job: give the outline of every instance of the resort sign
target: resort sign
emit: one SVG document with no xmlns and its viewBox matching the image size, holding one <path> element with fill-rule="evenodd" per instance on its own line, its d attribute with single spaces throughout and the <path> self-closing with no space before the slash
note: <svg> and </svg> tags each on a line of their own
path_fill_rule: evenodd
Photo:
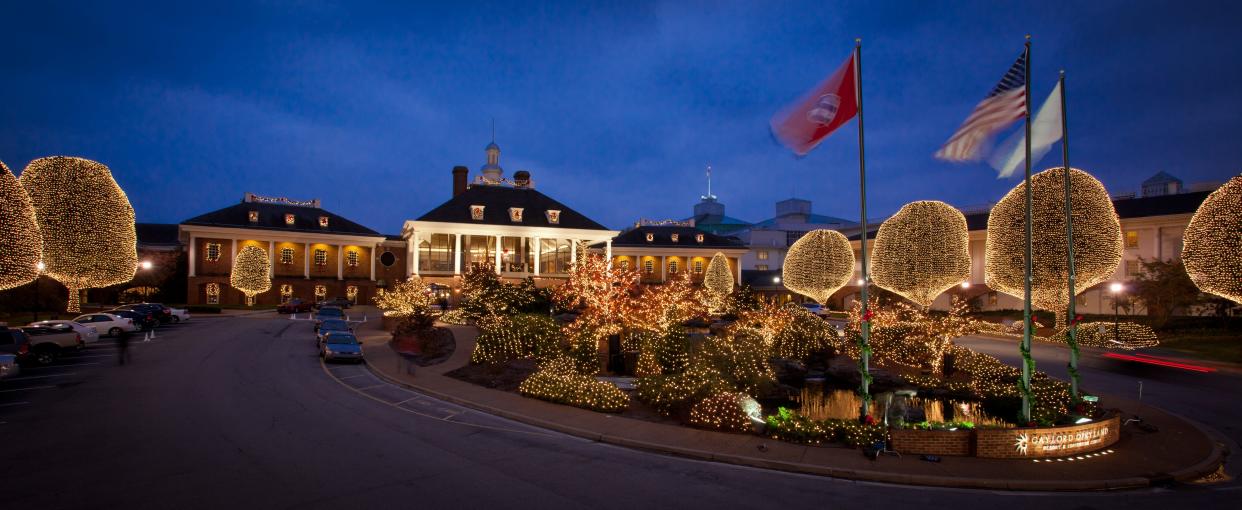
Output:
<svg viewBox="0 0 1242 510">
<path fill-rule="evenodd" d="M 1073 431 L 1044 430 L 1026 431 L 1018 433 L 1015 439 L 1015 448 L 1018 453 L 1024 456 L 1030 455 L 1032 448 L 1036 454 L 1055 454 L 1067 451 L 1077 452 L 1084 448 L 1100 445 L 1109 435 L 1109 427 L 1103 425 L 1102 427 Z"/>
<path fill-rule="evenodd" d="M 1075 455 L 1102 449 L 1116 443 L 1119 438 L 1119 418 L 1115 415 L 1101 420 L 1066 426 L 1007 429 L 993 429 L 983 428 L 975 430 L 975 447 L 977 456 L 993 458 L 1043 458 Z"/>
</svg>

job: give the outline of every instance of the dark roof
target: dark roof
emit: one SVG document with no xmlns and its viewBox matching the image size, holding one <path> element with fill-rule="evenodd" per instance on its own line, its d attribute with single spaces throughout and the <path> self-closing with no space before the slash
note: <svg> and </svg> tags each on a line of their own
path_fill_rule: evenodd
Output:
<svg viewBox="0 0 1242 510">
<path fill-rule="evenodd" d="M 180 245 L 179 232 L 179 226 L 175 224 L 141 223 L 135 223 L 135 230 L 137 237 L 137 243 L 139 246 L 146 245 L 160 245 L 175 246 Z"/>
<path fill-rule="evenodd" d="M 701 214 L 691 218 L 695 223 L 696 229 L 717 234 L 731 233 L 748 228 L 752 225 L 744 220 L 724 215 L 717 215 Z"/>
<path fill-rule="evenodd" d="M 383 236 L 387 239 L 385 240 L 396 241 L 403 241 L 404 237 L 400 234 L 386 234 Z"/>
<path fill-rule="evenodd" d="M 1181 180 L 1163 171 L 1159 171 L 1153 176 L 1142 182 L 1143 187 L 1144 186 L 1155 184 L 1161 184 L 1171 182 L 1182 182 Z"/>
<path fill-rule="evenodd" d="M 574 229 L 609 230 L 604 226 L 532 188 L 519 188 L 497 185 L 473 185 L 463 192 L 423 215 L 417 221 L 453 223 L 469 223 L 495 225 L 512 225 Z M 520 224 L 510 221 L 509 212 L 510 207 L 523 207 L 523 220 Z M 485 205 L 483 220 L 472 220 L 470 210 L 471 205 Z M 549 210 L 561 210 L 558 224 L 550 224 L 544 211 Z"/>
<path fill-rule="evenodd" d="M 614 238 L 612 244 L 615 247 L 623 246 L 642 247 L 652 246 L 686 248 L 744 248 L 743 243 L 735 237 L 723 236 L 714 233 L 700 231 L 694 227 L 684 226 L 639 226 L 623 232 Z M 698 243 L 695 237 L 698 233 L 704 236 L 703 243 Z M 645 239 L 648 233 L 653 234 L 653 239 L 650 243 Z M 678 242 L 672 242 L 672 234 L 678 234 L 679 238 Z"/>
<path fill-rule="evenodd" d="M 198 216 L 182 222 L 183 225 L 191 225 L 259 229 L 281 231 L 348 235 L 381 236 L 378 232 L 321 208 L 254 202 L 244 202 Z M 252 211 L 258 211 L 258 222 L 250 223 L 248 213 Z M 295 214 L 295 221 L 293 225 L 286 225 L 285 214 Z M 322 215 L 329 218 L 328 227 L 319 227 L 319 219 Z"/>
<path fill-rule="evenodd" d="M 842 218 L 818 214 L 809 214 L 807 218 L 806 224 L 825 225 L 829 225 L 836 224 L 844 226 L 854 226 L 858 225 L 858 221 L 853 221 Z M 776 226 L 780 217 L 774 217 L 758 222 L 753 225 L 754 228 L 768 228 Z"/>
</svg>

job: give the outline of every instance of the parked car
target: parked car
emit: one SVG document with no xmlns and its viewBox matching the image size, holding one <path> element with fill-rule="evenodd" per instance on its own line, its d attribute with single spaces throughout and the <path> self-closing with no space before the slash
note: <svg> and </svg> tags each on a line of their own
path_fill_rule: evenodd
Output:
<svg viewBox="0 0 1242 510">
<path fill-rule="evenodd" d="M 153 315 L 132 310 L 126 310 L 114 309 L 104 313 L 130 319 L 138 331 L 147 331 L 156 327 L 159 323 Z"/>
<path fill-rule="evenodd" d="M 325 336 L 330 333 L 335 332 L 348 332 L 352 333 L 352 328 L 350 327 L 348 322 L 342 319 L 325 319 L 320 324 L 316 331 L 317 345 L 321 345 Z"/>
<path fill-rule="evenodd" d="M 178 323 L 190 320 L 191 316 L 188 309 L 178 308 L 170 308 L 173 323 Z"/>
<path fill-rule="evenodd" d="M 818 303 L 811 302 L 801 304 L 808 311 L 818 316 L 823 316 L 827 314 L 828 310 Z"/>
<path fill-rule="evenodd" d="M 363 353 L 361 347 L 354 334 L 347 332 L 334 332 L 326 335 L 320 347 L 320 355 L 325 361 L 346 360 L 351 360 L 359 362 L 363 361 Z"/>
<path fill-rule="evenodd" d="M 81 335 L 83 342 L 87 344 L 97 342 L 100 334 L 93 328 L 74 321 L 66 320 L 45 320 L 28 324 L 32 326 L 46 327 L 62 331 L 67 331 L 71 330 Z"/>
<path fill-rule="evenodd" d="M 310 302 L 301 300 L 300 298 L 294 298 L 277 306 L 277 313 L 284 314 L 307 313 L 312 312 L 313 304 Z"/>
<path fill-rule="evenodd" d="M 86 314 L 77 317 L 72 321 L 94 329 L 99 336 L 105 335 L 117 337 L 124 333 L 132 332 L 138 329 L 132 318 L 123 317 L 112 313 L 101 313 Z"/>
<path fill-rule="evenodd" d="M 324 320 L 336 319 L 345 320 L 346 318 L 344 312 L 340 308 L 332 307 L 321 307 L 315 314 L 314 328 L 316 332 Z"/>
<path fill-rule="evenodd" d="M 50 328 L 48 327 L 36 326 L 34 327 L 24 327 L 20 329 L 29 337 L 30 349 L 29 359 L 38 365 L 48 365 L 65 352 L 83 348 L 84 344 L 81 335 L 71 330 Z"/>
<path fill-rule="evenodd" d="M 130 310 L 135 312 L 148 314 L 161 324 L 166 324 L 172 322 L 171 310 L 163 305 L 150 303 L 139 303 L 137 304 L 130 304 L 117 307 L 116 310 Z"/>
<path fill-rule="evenodd" d="M 19 329 L 9 329 L 6 324 L 0 322 L 0 355 L 9 356 L 13 356 L 15 363 L 22 363 L 30 352 L 30 345 L 29 338 L 24 332 Z M 10 376 L 15 374 L 9 373 Z"/>
<path fill-rule="evenodd" d="M 349 309 L 352 305 L 352 301 L 351 301 L 345 297 L 337 297 L 319 302 L 315 305 L 321 308 L 327 306 L 331 306 L 338 307 L 342 309 Z"/>
</svg>

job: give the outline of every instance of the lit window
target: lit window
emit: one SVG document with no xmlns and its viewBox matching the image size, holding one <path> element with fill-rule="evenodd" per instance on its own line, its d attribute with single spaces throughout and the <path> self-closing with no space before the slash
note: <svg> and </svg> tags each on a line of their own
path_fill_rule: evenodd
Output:
<svg viewBox="0 0 1242 510">
<path fill-rule="evenodd" d="M 766 264 L 757 264 L 756 266 L 756 270 L 763 271 L 769 270 L 769 266 Z"/>
<path fill-rule="evenodd" d="M 1139 236 L 1137 231 L 1125 231 L 1125 248 L 1129 249 L 1134 248 L 1138 248 L 1139 244 Z"/>
<path fill-rule="evenodd" d="M 620 261 L 619 260 L 619 265 L 620 269 L 624 271 L 628 271 L 630 268 L 629 260 L 628 259 L 624 259 Z"/>
<path fill-rule="evenodd" d="M 327 264 L 327 251 L 322 249 L 316 249 L 314 252 L 314 260 L 315 264 L 319 266 L 323 266 Z"/>
<path fill-rule="evenodd" d="M 559 224 L 559 220 L 561 212 L 560 210 L 546 210 L 545 213 L 547 220 L 549 224 Z"/>
<path fill-rule="evenodd" d="M 644 269 L 645 273 L 650 274 L 654 274 L 654 265 L 653 260 L 647 259 L 644 263 Z"/>
<path fill-rule="evenodd" d="M 523 222 L 523 208 L 512 207 L 508 209 L 510 218 L 512 222 Z"/>
<path fill-rule="evenodd" d="M 219 304 L 220 290 L 219 284 L 215 283 L 209 283 L 206 287 L 206 298 L 208 304 Z"/>
<path fill-rule="evenodd" d="M 470 208 L 471 219 L 476 221 L 480 221 L 484 219 L 484 210 L 485 206 L 481 205 L 471 205 Z"/>
<path fill-rule="evenodd" d="M 696 234 L 695 238 L 697 243 L 701 243 L 700 244 L 704 242 L 704 235 L 701 233 L 697 234 Z"/>
<path fill-rule="evenodd" d="M 703 261 L 701 260 L 695 260 L 694 263 L 694 273 L 697 274 L 702 274 L 703 272 Z"/>
<path fill-rule="evenodd" d="M 654 240 L 654 234 L 652 233 L 647 233 L 645 236 L 646 241 L 649 242 L 653 242 Z"/>
<path fill-rule="evenodd" d="M 294 256 L 294 250 L 291 248 L 282 248 L 280 260 L 281 264 L 292 264 Z"/>
<path fill-rule="evenodd" d="M 766 250 L 761 250 L 756 252 L 756 256 L 758 260 L 768 260 L 769 256 L 769 252 Z M 1067 284 L 1067 288 L 1068 290 L 1068 286 Z"/>
<path fill-rule="evenodd" d="M 219 243 L 206 243 L 206 260 L 210 262 L 214 262 L 219 260 L 220 258 L 221 247 Z"/>
<path fill-rule="evenodd" d="M 358 266 L 359 256 L 358 251 L 354 250 L 347 251 L 347 262 L 349 266 L 354 267 Z"/>
<path fill-rule="evenodd" d="M 676 274 L 678 271 L 679 265 L 677 260 L 673 260 L 669 262 L 668 269 L 670 274 Z"/>
<path fill-rule="evenodd" d="M 671 240 L 672 242 L 677 243 L 679 240 L 679 234 L 675 233 L 671 234 Z"/>
<path fill-rule="evenodd" d="M 285 223 L 288 225 L 294 225 L 296 220 L 294 214 L 285 214 Z"/>
<path fill-rule="evenodd" d="M 319 223 L 320 227 L 325 228 L 329 227 L 329 217 L 327 216 L 320 216 L 319 219 Z"/>
<path fill-rule="evenodd" d="M 257 211 L 252 210 L 248 212 L 248 216 L 249 222 L 253 223 L 257 223 L 259 220 L 259 215 L 258 211 Z"/>
<path fill-rule="evenodd" d="M 326 299 L 327 292 L 326 291 L 326 287 L 322 285 L 316 285 L 314 289 L 314 294 L 317 301 Z"/>
</svg>

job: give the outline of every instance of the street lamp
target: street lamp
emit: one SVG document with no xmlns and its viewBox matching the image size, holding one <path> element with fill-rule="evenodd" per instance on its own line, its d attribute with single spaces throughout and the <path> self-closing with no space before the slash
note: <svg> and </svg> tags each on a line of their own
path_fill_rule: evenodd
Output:
<svg viewBox="0 0 1242 510">
<path fill-rule="evenodd" d="M 140 265 L 140 268 L 144 270 L 148 270 L 152 268 L 153 266 L 152 262 L 148 261 L 142 261 Z"/>
<path fill-rule="evenodd" d="M 1114 282 L 1109 285 L 1109 289 L 1114 298 L 1114 342 L 1120 345 L 1119 336 L 1119 320 L 1118 303 L 1120 295 L 1124 290 L 1124 286 L 1118 282 Z"/>
<path fill-rule="evenodd" d="M 968 281 L 963 281 L 959 286 L 963 289 L 968 289 L 970 288 L 972 284 Z"/>
</svg>

